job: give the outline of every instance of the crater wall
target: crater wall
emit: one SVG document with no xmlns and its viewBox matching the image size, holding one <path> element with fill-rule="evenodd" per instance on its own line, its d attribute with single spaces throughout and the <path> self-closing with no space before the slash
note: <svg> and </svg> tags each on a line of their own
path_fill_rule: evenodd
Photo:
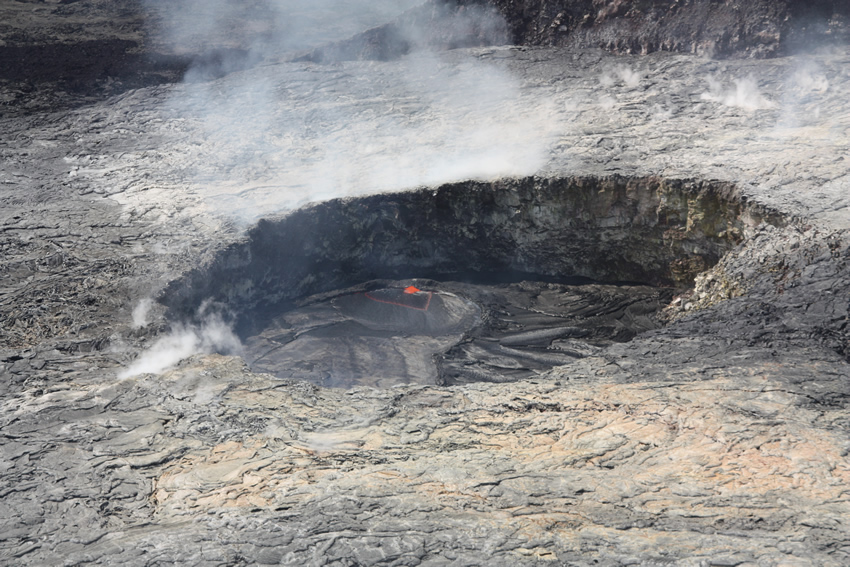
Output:
<svg viewBox="0 0 850 567">
<path fill-rule="evenodd" d="M 703 181 L 644 178 L 615 178 L 530 178 L 448 184 L 434 189 L 333 200 L 305 207 L 280 218 L 261 220 L 243 240 L 222 251 L 213 261 L 168 286 L 161 299 L 176 318 L 190 315 L 206 300 L 222 302 L 241 313 L 264 310 L 304 296 L 353 285 L 369 280 L 439 277 L 462 278 L 479 274 L 519 272 L 557 278 L 580 276 L 606 282 L 634 282 L 687 288 L 697 276 L 743 240 L 747 231 L 766 221 L 773 224 L 785 223 L 781 215 L 743 201 L 732 184 Z"/>
</svg>

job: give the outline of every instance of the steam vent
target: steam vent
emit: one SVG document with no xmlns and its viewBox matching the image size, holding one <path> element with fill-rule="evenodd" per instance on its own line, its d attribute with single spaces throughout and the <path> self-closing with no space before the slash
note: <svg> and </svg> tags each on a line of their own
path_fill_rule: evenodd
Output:
<svg viewBox="0 0 850 567">
<path fill-rule="evenodd" d="M 850 558 L 850 7 L 844 0 L 722 2 L 705 0 L 325 0 L 315 2 L 220 0 L 0 1 L 0 565 L 397 566 L 847 566 Z"/>
</svg>

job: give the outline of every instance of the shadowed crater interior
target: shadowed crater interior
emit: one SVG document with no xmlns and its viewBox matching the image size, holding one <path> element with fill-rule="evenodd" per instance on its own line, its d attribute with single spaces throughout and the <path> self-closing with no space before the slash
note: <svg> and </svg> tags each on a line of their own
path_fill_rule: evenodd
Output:
<svg viewBox="0 0 850 567">
<path fill-rule="evenodd" d="M 744 238 L 747 230 L 763 222 L 782 224 L 779 215 L 747 203 L 730 184 L 653 178 L 531 178 L 449 184 L 438 188 L 327 201 L 258 223 L 241 241 L 220 252 L 215 259 L 170 285 L 160 298 L 175 321 L 192 318 L 201 304 L 211 300 L 233 314 L 236 329 L 245 344 L 245 357 L 254 370 L 335 387 L 366 385 L 382 387 L 411 382 L 445 385 L 477 381 L 502 382 L 526 378 L 659 326 L 657 312 Z"/>
</svg>

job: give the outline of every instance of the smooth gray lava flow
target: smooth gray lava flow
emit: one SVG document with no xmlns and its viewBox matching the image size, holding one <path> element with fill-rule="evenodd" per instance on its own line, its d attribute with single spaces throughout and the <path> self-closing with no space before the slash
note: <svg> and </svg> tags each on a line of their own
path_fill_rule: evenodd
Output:
<svg viewBox="0 0 850 567">
<path fill-rule="evenodd" d="M 472 382 L 506 382 L 528 377 L 597 352 L 613 342 L 626 342 L 642 331 L 660 326 L 655 313 L 670 301 L 674 290 L 647 286 L 575 285 L 529 281 L 494 285 L 426 280 L 375 282 L 315 296 L 272 318 L 262 331 L 246 340 L 246 357 L 253 370 L 272 373 L 281 378 L 306 379 L 321 386 L 334 387 L 370 386 L 385 387 L 406 383 L 445 385 Z"/>
</svg>

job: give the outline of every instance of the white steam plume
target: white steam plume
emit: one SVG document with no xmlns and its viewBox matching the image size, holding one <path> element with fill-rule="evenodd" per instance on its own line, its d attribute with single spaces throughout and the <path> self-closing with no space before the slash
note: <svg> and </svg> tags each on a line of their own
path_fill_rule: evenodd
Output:
<svg viewBox="0 0 850 567">
<path fill-rule="evenodd" d="M 321 199 L 403 189 L 469 179 L 487 179 L 534 174 L 545 164 L 554 132 L 552 101 L 539 102 L 533 93 L 523 93 L 518 80 L 503 66 L 489 62 L 481 51 L 430 52 L 420 30 L 406 25 L 399 28 L 414 51 L 397 61 L 338 63 L 334 64 L 290 63 L 261 65 L 215 80 L 185 85 L 174 93 L 173 113 L 187 119 L 185 129 L 197 143 L 187 149 L 188 180 L 214 210 L 250 222 L 259 217 Z M 251 46 L 253 59 L 271 61 L 289 39 L 268 32 Z M 382 2 L 386 10 L 376 15 L 371 2 L 356 0 L 345 3 L 346 13 L 365 12 L 391 20 L 391 5 L 398 11 L 405 3 Z M 328 35 L 321 25 L 312 30 L 306 24 L 299 29 L 299 47 L 319 45 Z M 268 1 L 263 4 L 282 14 L 292 10 L 311 11 L 309 2 Z M 469 17 L 494 17 L 492 12 L 466 10 L 447 26 L 458 29 L 470 28 Z M 202 18 L 203 30 L 187 30 L 185 36 L 198 36 L 211 25 Z M 479 28 L 498 29 L 499 25 L 484 23 Z M 301 13 L 301 23 L 313 21 Z"/>
<path fill-rule="evenodd" d="M 190 325 L 178 324 L 173 326 L 171 332 L 160 338 L 137 358 L 130 366 L 118 374 L 119 380 L 137 375 L 149 373 L 158 374 L 172 367 L 182 360 L 195 354 L 204 353 L 240 354 L 242 350 L 241 342 L 219 315 L 208 315 L 200 325 Z"/>
<path fill-rule="evenodd" d="M 737 107 L 752 111 L 773 108 L 777 105 L 762 95 L 757 82 L 753 75 L 742 78 L 734 79 L 734 87 L 728 88 L 719 80 L 715 77 L 708 76 L 709 92 L 701 94 L 701 99 L 720 103 L 732 107 Z"/>
<path fill-rule="evenodd" d="M 812 60 L 803 58 L 793 68 L 787 83 L 782 102 L 782 113 L 777 124 L 777 130 L 790 129 L 817 124 L 821 117 L 820 105 L 830 89 L 830 82 L 823 68 Z"/>
<path fill-rule="evenodd" d="M 604 87 L 609 88 L 614 86 L 618 81 L 630 88 L 636 88 L 640 84 L 642 77 L 640 73 L 625 65 L 620 64 L 609 71 L 604 72 L 600 77 L 600 84 Z"/>
<path fill-rule="evenodd" d="M 607 112 L 613 110 L 616 106 L 616 100 L 608 94 L 602 94 L 599 99 L 599 104 L 602 109 Z"/>
<path fill-rule="evenodd" d="M 132 311 L 132 329 L 139 329 L 148 325 L 148 317 L 150 310 L 153 306 L 153 302 L 151 298 L 144 298 L 139 301 Z"/>
<path fill-rule="evenodd" d="M 829 89 L 830 83 L 828 79 L 819 67 L 814 62 L 808 61 L 803 61 L 794 71 L 790 81 L 790 89 L 800 96 L 806 96 L 814 93 L 820 94 L 826 93 Z"/>
<path fill-rule="evenodd" d="M 306 49 L 321 44 L 345 39 L 357 33 L 389 21 L 408 9 L 420 4 L 423 0 L 291 0 L 255 0 L 251 2 L 235 2 L 231 0 L 144 0 L 159 25 L 156 31 L 161 39 L 179 53 L 202 53 L 230 48 L 246 51 L 254 62 L 297 50 Z"/>
<path fill-rule="evenodd" d="M 636 88 L 640 83 L 642 79 L 641 74 L 624 65 L 616 67 L 615 72 L 625 85 L 631 88 Z"/>
</svg>

